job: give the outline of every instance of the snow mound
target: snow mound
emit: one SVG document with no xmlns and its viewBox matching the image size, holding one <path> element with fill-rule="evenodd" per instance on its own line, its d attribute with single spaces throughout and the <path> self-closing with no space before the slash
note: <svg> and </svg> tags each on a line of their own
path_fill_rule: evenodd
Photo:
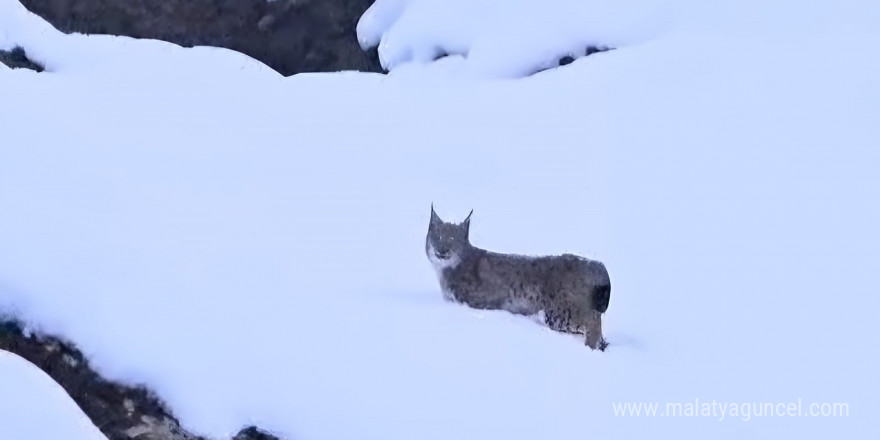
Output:
<svg viewBox="0 0 880 440">
<path fill-rule="evenodd" d="M 57 439 L 80 440 L 106 440 L 102 433 L 94 426 L 76 404 L 54 380 L 35 366 L 16 355 L 0 350 L 0 438 L 13 440 L 34 440 Z"/>
<path fill-rule="evenodd" d="M 29 58 L 44 66 L 48 72 L 85 73 L 106 77 L 129 76 L 134 77 L 146 75 L 174 80 L 186 76 L 200 76 L 209 81 L 230 76 L 259 78 L 281 77 L 274 70 L 247 56 L 228 49 L 209 47 L 185 48 L 163 41 L 104 35 L 87 36 L 79 34 L 65 35 L 41 18 L 27 10 L 18 0 L 0 0 L 0 49 L 9 50 L 16 46 L 23 46 Z"/>
<path fill-rule="evenodd" d="M 743 38 L 743 44 L 760 44 L 768 38 L 810 39 L 819 36 L 833 37 L 842 33 L 858 34 L 869 37 L 880 18 L 880 3 L 858 0 L 844 0 L 837 2 L 794 2 L 790 0 L 722 0 L 707 2 L 700 0 L 625 0 L 617 1 L 582 0 L 378 0 L 367 10 L 358 23 L 357 32 L 361 47 L 377 47 L 382 66 L 393 71 L 409 64 L 425 64 L 449 54 L 468 60 L 454 69 L 455 74 L 487 78 L 512 78 L 524 76 L 554 66 L 564 56 L 581 57 L 590 46 L 618 48 L 635 46 L 671 34 L 683 35 L 688 39 L 716 35 L 721 32 Z"/>
<path fill-rule="evenodd" d="M 657 15 L 666 9 L 652 0 L 627 0 L 611 2 L 596 0 L 525 0 L 512 2 L 505 0 L 378 0 L 363 15 L 357 26 L 359 40 L 364 48 L 377 46 L 381 63 L 386 69 L 393 70 L 407 63 L 427 63 L 447 54 L 467 56 L 469 72 L 482 77 L 519 77 L 550 67 L 564 56 L 582 57 L 588 47 L 612 47 L 644 41 L 647 36 L 657 31 Z"/>
</svg>

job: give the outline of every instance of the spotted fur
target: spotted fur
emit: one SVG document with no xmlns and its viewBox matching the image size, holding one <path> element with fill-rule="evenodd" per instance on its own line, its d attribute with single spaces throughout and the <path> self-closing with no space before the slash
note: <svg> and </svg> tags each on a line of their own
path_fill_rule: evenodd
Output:
<svg viewBox="0 0 880 440">
<path fill-rule="evenodd" d="M 495 253 L 472 246 L 469 241 L 470 214 L 461 224 L 445 223 L 431 208 L 431 218 L 426 239 L 426 254 L 436 270 L 442 291 L 447 299 L 465 304 L 476 309 L 497 309 L 523 315 L 533 315 L 543 311 L 546 324 L 555 331 L 584 334 L 589 347 L 603 350 L 607 344 L 602 334 L 601 318 L 607 309 L 610 298 L 610 279 L 604 263 L 570 254 L 537 257 Z"/>
</svg>

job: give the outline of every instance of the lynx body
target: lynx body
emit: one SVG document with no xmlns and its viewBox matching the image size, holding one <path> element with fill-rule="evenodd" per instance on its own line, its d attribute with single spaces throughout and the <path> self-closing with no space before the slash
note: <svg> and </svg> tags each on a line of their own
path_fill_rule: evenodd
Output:
<svg viewBox="0 0 880 440">
<path fill-rule="evenodd" d="M 445 298 L 479 309 L 498 309 L 524 315 L 533 315 L 543 311 L 546 324 L 555 331 L 585 334 L 586 344 L 593 349 L 604 349 L 607 345 L 602 334 L 601 316 L 607 309 L 610 297 L 610 280 L 605 266 L 600 262 L 569 254 L 536 257 L 495 253 L 472 246 L 469 242 L 470 215 L 460 224 L 446 223 L 439 218 L 432 208 L 431 217 L 426 242 L 426 253 L 436 272 Z"/>
</svg>

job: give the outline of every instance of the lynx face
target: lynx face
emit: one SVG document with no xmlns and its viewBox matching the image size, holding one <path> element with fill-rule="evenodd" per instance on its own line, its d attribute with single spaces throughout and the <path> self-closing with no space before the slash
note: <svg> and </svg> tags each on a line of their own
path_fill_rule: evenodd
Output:
<svg viewBox="0 0 880 440">
<path fill-rule="evenodd" d="M 457 265 L 466 249 L 470 246 L 468 238 L 470 214 L 461 224 L 448 223 L 444 222 L 437 216 L 432 207 L 431 219 L 426 240 L 426 253 L 429 259 L 436 268 L 440 269 Z"/>
</svg>

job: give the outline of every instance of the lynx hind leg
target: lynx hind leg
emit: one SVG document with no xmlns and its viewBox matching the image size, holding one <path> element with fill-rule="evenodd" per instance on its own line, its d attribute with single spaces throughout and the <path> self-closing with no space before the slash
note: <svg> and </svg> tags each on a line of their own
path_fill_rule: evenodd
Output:
<svg viewBox="0 0 880 440">
<path fill-rule="evenodd" d="M 594 310 L 589 313 L 586 324 L 586 339 L 585 344 L 594 350 L 597 349 L 604 351 L 608 344 L 602 334 L 601 313 Z"/>
</svg>

